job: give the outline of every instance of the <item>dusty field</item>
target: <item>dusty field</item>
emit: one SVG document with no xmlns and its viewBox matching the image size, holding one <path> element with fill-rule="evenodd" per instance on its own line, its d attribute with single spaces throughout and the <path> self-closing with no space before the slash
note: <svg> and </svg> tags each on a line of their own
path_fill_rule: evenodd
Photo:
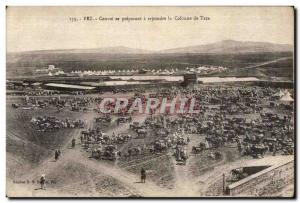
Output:
<svg viewBox="0 0 300 203">
<path fill-rule="evenodd" d="M 152 158 L 152 157 L 139 162 L 134 165 L 127 166 L 122 169 L 124 169 L 135 174 L 139 175 L 141 167 L 143 167 L 147 172 L 147 179 L 151 180 L 152 181 L 156 184 L 161 187 L 170 189 L 174 188 L 175 180 L 174 171 L 174 167 L 172 163 L 172 159 L 174 158 L 169 156 L 171 155 L 162 155 L 160 156 L 156 156 Z"/>
<path fill-rule="evenodd" d="M 6 116 L 7 120 L 6 131 L 6 137 L 7 149 L 6 147 L 7 154 L 12 158 L 7 158 L 7 163 L 9 166 L 8 175 L 11 176 L 15 175 L 17 176 L 24 172 L 23 170 L 19 170 L 21 165 L 26 165 L 34 167 L 38 165 L 42 161 L 53 153 L 53 150 L 57 148 L 61 148 L 71 137 L 77 129 L 62 129 L 58 131 L 54 132 L 38 132 L 30 122 L 31 118 L 37 116 L 45 115 L 50 116 L 58 116 L 62 118 L 79 118 L 79 113 L 70 112 L 62 113 L 58 115 L 54 109 L 22 110 L 24 109 L 12 109 L 11 104 L 17 100 L 15 99 L 7 99 L 7 111 Z"/>
<path fill-rule="evenodd" d="M 176 197 L 188 196 L 192 197 L 209 196 L 212 184 L 222 173 L 236 167 L 258 161 L 268 161 L 268 157 L 258 160 L 247 157 L 240 157 L 235 146 L 217 150 L 223 153 L 220 160 L 213 160 L 208 158 L 208 154 L 215 150 L 207 150 L 197 155 L 191 154 L 192 146 L 198 145 L 204 138 L 198 135 L 190 134 L 191 141 L 186 147 L 190 157 L 185 165 L 177 165 L 171 150 L 164 154 L 134 156 L 128 160 L 120 159 L 115 162 L 91 159 L 90 154 L 78 144 L 74 149 L 69 148 L 72 137 L 79 138 L 81 131 L 101 125 L 93 121 L 97 114 L 91 111 L 86 113 L 66 111 L 58 114 L 55 109 L 48 108 L 31 110 L 12 109 L 11 104 L 17 100 L 8 97 L 7 102 L 7 196 L 49 196 L 53 197 L 62 196 L 95 197 L 119 197 L 142 196 L 149 197 L 153 196 Z M 88 122 L 84 129 L 64 129 L 54 132 L 37 132 L 30 123 L 30 118 L 39 115 L 50 115 L 60 118 L 83 119 Z M 150 136 L 143 139 L 133 139 L 117 148 L 122 152 L 133 146 L 139 146 L 153 142 L 156 138 Z M 129 123 L 118 125 L 113 123 L 109 126 L 103 127 L 103 131 L 109 134 L 116 133 L 133 133 L 128 129 Z M 38 178 L 44 173 L 48 181 L 46 191 L 39 189 Z M 140 170 L 142 166 L 147 170 L 147 180 L 145 184 L 140 182 Z M 54 151 L 57 147 L 62 149 L 62 156 L 56 163 L 54 159 Z M 284 191 L 291 191 L 290 185 L 287 189 L 282 189 L 276 196 L 281 196 Z M 145 117 L 133 117 L 133 121 L 143 121 Z"/>
</svg>

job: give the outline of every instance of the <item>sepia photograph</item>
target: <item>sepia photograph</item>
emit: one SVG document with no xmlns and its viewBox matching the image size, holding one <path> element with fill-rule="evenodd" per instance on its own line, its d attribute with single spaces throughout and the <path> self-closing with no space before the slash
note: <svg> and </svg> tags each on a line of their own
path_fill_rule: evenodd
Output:
<svg viewBox="0 0 300 203">
<path fill-rule="evenodd" d="M 276 198 L 295 198 L 296 179 L 295 162 L 296 137 L 295 108 L 296 93 L 295 86 L 295 8 L 291 6 L 134 6 L 6 6 L 6 136 L 6 184 L 6 197 L 11 198 L 159 198 L 191 198 L 204 199 L 253 198 L 257 199 Z"/>
</svg>

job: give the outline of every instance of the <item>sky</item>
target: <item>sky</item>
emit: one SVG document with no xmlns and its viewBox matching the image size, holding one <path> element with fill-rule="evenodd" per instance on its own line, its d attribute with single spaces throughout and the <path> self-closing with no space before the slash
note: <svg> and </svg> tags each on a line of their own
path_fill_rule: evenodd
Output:
<svg viewBox="0 0 300 203">
<path fill-rule="evenodd" d="M 7 7 L 6 14 L 6 26 L 7 52 L 16 52 L 34 50 L 71 49 L 79 49 L 98 48 L 120 46 L 150 50 L 159 50 L 205 44 L 225 40 L 229 40 L 265 42 L 284 44 L 294 44 L 294 12 L 292 7 Z M 70 18 L 82 19 L 86 16 L 92 16 L 93 18 L 106 17 L 120 18 L 129 17 L 141 18 L 156 17 L 165 17 L 169 16 L 173 20 L 163 21 L 151 21 L 147 20 L 127 22 L 113 21 L 86 21 L 72 22 Z M 175 16 L 192 17 L 206 16 L 210 20 L 174 20 Z"/>
</svg>

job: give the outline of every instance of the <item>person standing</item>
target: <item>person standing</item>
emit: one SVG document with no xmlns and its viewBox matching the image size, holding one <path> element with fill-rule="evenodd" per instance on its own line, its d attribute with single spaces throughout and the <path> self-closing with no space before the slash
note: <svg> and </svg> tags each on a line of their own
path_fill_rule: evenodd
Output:
<svg viewBox="0 0 300 203">
<path fill-rule="evenodd" d="M 144 183 L 145 183 L 146 177 L 146 172 L 144 168 L 141 168 L 141 182 Z"/>
<path fill-rule="evenodd" d="M 72 140 L 72 148 L 75 148 L 75 145 L 76 141 L 74 137 Z"/>
<path fill-rule="evenodd" d="M 58 149 L 56 149 L 55 152 L 55 161 L 57 161 L 59 157 L 60 153 Z"/>
<path fill-rule="evenodd" d="M 46 190 L 46 183 L 45 174 L 42 174 L 41 179 L 40 177 L 40 182 L 41 188 L 42 190 Z"/>
</svg>

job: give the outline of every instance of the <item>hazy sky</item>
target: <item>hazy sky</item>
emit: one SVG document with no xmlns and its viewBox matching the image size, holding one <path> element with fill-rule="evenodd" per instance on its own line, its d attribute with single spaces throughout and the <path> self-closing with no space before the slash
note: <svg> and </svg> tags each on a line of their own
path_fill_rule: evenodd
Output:
<svg viewBox="0 0 300 203">
<path fill-rule="evenodd" d="M 285 44 L 293 44 L 294 32 L 294 24 L 293 9 L 290 7 L 7 7 L 7 52 L 34 50 L 61 49 L 84 48 L 96 48 L 118 46 L 124 46 L 134 48 L 157 50 L 180 47 L 204 44 L 228 39 L 246 41 L 261 41 Z M 173 18 L 172 21 L 139 21 L 135 22 L 101 21 L 95 21 L 89 22 L 85 21 L 75 22 L 70 22 L 70 17 L 84 18 L 84 16 L 103 17 L 152 17 L 169 16 Z M 210 18 L 210 20 L 204 21 L 199 20 L 195 21 L 179 21 L 174 20 L 175 16 L 205 16 Z"/>
</svg>

